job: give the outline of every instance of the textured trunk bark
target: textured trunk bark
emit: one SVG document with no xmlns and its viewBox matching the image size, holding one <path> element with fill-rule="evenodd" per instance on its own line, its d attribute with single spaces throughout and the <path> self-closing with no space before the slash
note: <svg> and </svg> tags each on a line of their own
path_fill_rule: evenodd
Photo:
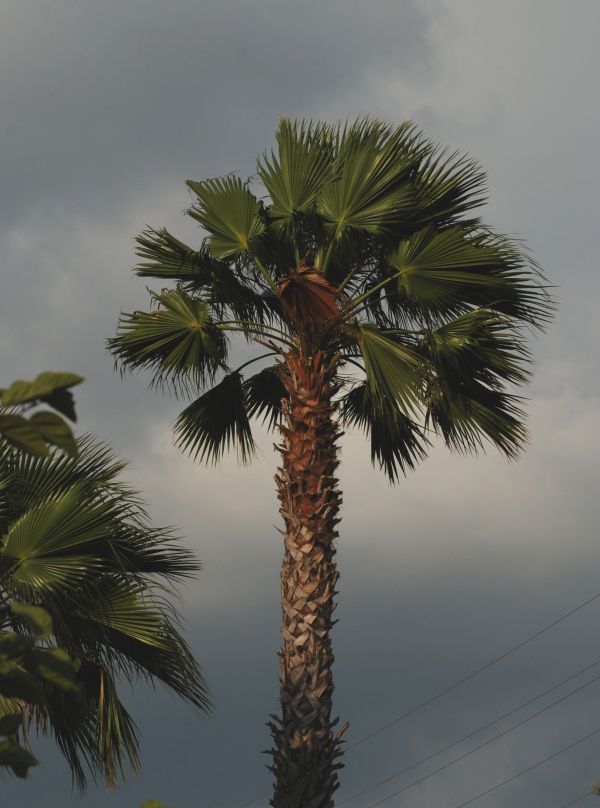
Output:
<svg viewBox="0 0 600 808">
<path fill-rule="evenodd" d="M 280 509 L 285 525 L 285 549 L 281 577 L 282 629 L 283 641 L 280 653 L 280 690 L 282 715 L 270 724 L 274 741 L 272 770 L 275 776 L 275 790 L 270 804 L 275 808 L 332 808 L 334 793 L 338 786 L 337 770 L 343 766 L 336 760 L 341 756 L 340 739 L 345 726 L 335 735 L 333 728 L 338 721 L 331 719 L 333 685 L 332 674 L 333 656 L 330 637 L 338 573 L 334 562 L 336 529 L 341 498 L 335 471 L 338 464 L 336 443 L 341 434 L 337 425 L 332 397 L 339 388 L 335 379 L 337 358 L 320 353 L 308 358 L 292 352 L 287 355 L 283 382 L 290 398 L 285 404 L 281 451 L 282 465 L 276 477 Z"/>
</svg>

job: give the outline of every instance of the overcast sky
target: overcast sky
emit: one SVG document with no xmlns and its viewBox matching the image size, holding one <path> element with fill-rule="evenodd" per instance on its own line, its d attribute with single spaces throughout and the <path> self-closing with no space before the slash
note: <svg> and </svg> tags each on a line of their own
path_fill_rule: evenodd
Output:
<svg viewBox="0 0 600 808">
<path fill-rule="evenodd" d="M 170 808 L 233 808 L 268 788 L 266 717 L 277 709 L 278 581 L 281 553 L 272 477 L 276 461 L 268 435 L 251 470 L 227 460 L 218 468 L 200 469 L 170 446 L 169 426 L 178 412 L 178 403 L 147 390 L 144 377 L 120 380 L 104 347 L 121 311 L 148 306 L 144 282 L 133 277 L 132 237 L 147 224 L 166 227 L 196 243 L 201 236 L 181 213 L 189 202 L 184 182 L 233 171 L 253 174 L 256 155 L 270 145 L 279 115 L 343 120 L 366 113 L 397 123 L 410 117 L 437 141 L 470 153 L 488 170 L 490 200 L 483 217 L 497 229 L 524 238 L 556 288 L 561 309 L 548 334 L 535 338 L 536 375 L 529 396 L 531 447 L 517 465 L 495 455 L 463 460 L 440 449 L 396 489 L 370 468 L 368 447 L 360 435 L 346 436 L 342 454 L 343 518 L 338 557 L 341 573 L 335 642 L 336 711 L 350 725 L 349 744 L 388 722 L 600 591 L 600 550 L 597 529 L 600 395 L 597 243 L 600 117 L 598 99 L 600 4 L 595 0 L 329 0 L 2 0 L 0 7 L 0 228 L 2 384 L 49 369 L 80 372 L 87 380 L 77 391 L 80 431 L 93 431 L 131 461 L 126 477 L 144 493 L 157 523 L 176 523 L 205 566 L 199 580 L 185 589 L 181 604 L 188 633 L 217 701 L 213 719 L 199 718 L 169 696 L 137 686 L 130 705 L 142 731 L 143 774 L 112 794 L 93 787 L 83 799 L 71 792 L 68 769 L 50 745 L 37 747 L 43 764 L 25 781 L 0 783 L 2 804 L 136 808 L 143 798 L 158 797 Z M 390 776 L 600 658 L 598 601 L 451 694 L 347 753 L 339 799 Z M 454 807 L 600 727 L 600 685 L 596 683 L 497 742 L 382 805 Z M 559 808 L 600 778 L 600 734 L 475 803 L 483 808 Z M 451 752 L 347 804 L 365 808 L 527 715 L 527 710 Z M 531 708 L 530 712 L 586 681 L 585 675 Z"/>
</svg>

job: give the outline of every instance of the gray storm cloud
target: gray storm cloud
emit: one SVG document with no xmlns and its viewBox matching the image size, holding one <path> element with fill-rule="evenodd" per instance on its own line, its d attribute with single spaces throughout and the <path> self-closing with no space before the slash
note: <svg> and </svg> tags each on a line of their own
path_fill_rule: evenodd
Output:
<svg viewBox="0 0 600 808">
<path fill-rule="evenodd" d="M 339 545 L 340 603 L 335 638 L 338 713 L 351 721 L 350 742 L 410 708 L 583 600 L 598 588 L 597 471 L 599 444 L 597 217 L 597 36 L 600 8 L 594 0 L 568 4 L 553 0 L 380 2 L 205 2 L 5 0 L 0 11 L 1 194 L 0 213 L 2 379 L 60 367 L 87 376 L 77 395 L 81 431 L 93 430 L 131 460 L 127 478 L 142 490 L 157 521 L 176 524 L 205 564 L 199 580 L 184 590 L 180 609 L 218 704 L 212 720 L 197 718 L 166 696 L 135 687 L 130 706 L 142 729 L 144 774 L 112 795 L 93 789 L 83 800 L 70 792 L 67 768 L 49 744 L 41 746 L 43 763 L 26 783 L 7 781 L 0 785 L 6 803 L 125 808 L 153 795 L 172 808 L 231 808 L 268 788 L 266 716 L 276 709 L 279 544 L 272 476 L 276 462 L 271 437 L 260 433 L 261 453 L 250 470 L 229 459 L 219 468 L 200 469 L 170 446 L 169 429 L 179 403 L 146 390 L 144 377 L 120 380 L 104 347 L 121 310 L 147 305 L 144 283 L 131 277 L 133 235 L 147 224 L 166 225 L 189 241 L 201 236 L 181 214 L 188 201 L 183 181 L 233 170 L 250 175 L 256 154 L 269 146 L 279 114 L 335 119 L 368 113 L 394 121 L 413 117 L 433 139 L 470 153 L 489 170 L 490 203 L 484 217 L 497 228 L 524 236 L 556 288 L 561 308 L 547 335 L 532 339 L 537 373 L 528 393 L 532 447 L 517 465 L 490 454 L 478 459 L 457 458 L 436 447 L 431 459 L 394 489 L 369 465 L 368 448 L 359 435 L 349 435 L 343 449 L 344 518 Z M 387 776 L 593 661 L 600 607 L 593 606 L 448 697 L 348 754 L 342 796 Z M 600 725 L 594 686 L 483 751 L 387 803 L 392 808 L 434 804 L 452 807 Z M 484 808 L 560 806 L 600 777 L 598 739 L 481 800 Z M 409 781 L 405 778 L 349 804 L 360 808 Z"/>
</svg>

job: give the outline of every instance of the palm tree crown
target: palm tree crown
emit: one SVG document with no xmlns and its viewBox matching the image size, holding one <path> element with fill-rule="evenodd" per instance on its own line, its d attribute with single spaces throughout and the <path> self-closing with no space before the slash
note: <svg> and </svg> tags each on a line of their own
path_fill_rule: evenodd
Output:
<svg viewBox="0 0 600 808">
<path fill-rule="evenodd" d="M 83 790 L 88 772 L 113 786 L 128 763 L 138 769 L 138 732 L 118 693 L 121 678 L 132 682 L 139 677 L 163 684 L 203 711 L 210 705 L 202 674 L 178 628 L 178 615 L 165 595 L 177 582 L 199 568 L 194 555 L 175 544 L 173 530 L 153 527 L 137 494 L 117 478 L 124 465 L 107 447 L 88 436 L 74 441 L 72 456 L 56 450 L 40 458 L 0 442 L 0 628 L 22 631 L 10 608 L 14 603 L 45 610 L 52 617 L 52 641 L 77 661 L 76 693 L 47 686 L 43 701 L 28 705 L 0 693 L 0 718 L 23 708 L 40 730 L 50 732 L 67 759 L 76 782 Z"/>
<path fill-rule="evenodd" d="M 153 294 L 154 309 L 124 314 L 110 348 L 122 368 L 147 368 L 154 372 L 153 382 L 194 397 L 174 424 L 178 445 L 204 460 L 218 460 L 226 448 L 235 447 L 245 462 L 255 449 L 249 420 L 258 415 L 273 429 L 281 423 L 281 401 L 287 394 L 281 379 L 282 358 L 291 350 L 307 356 L 322 352 L 336 357 L 338 406 L 345 425 L 362 427 L 370 437 L 372 458 L 392 481 L 425 457 L 431 433 L 438 433 L 450 448 L 474 452 L 488 441 L 512 459 L 526 442 L 523 414 L 513 387 L 528 381 L 530 358 L 521 333 L 524 327 L 542 328 L 553 307 L 542 274 L 520 245 L 488 228 L 472 211 L 484 202 L 485 175 L 471 159 L 437 148 L 410 123 L 394 127 L 367 118 L 345 126 L 282 119 L 276 134 L 277 148 L 259 158 L 256 179 L 262 187 L 256 196 L 239 176 L 187 182 L 195 200 L 187 212 L 207 233 L 199 249 L 190 248 L 164 229 L 148 229 L 138 236 L 138 276 L 171 281 L 173 287 Z M 249 361 L 234 369 L 227 358 L 235 334 L 262 348 L 256 362 L 275 357 L 257 373 L 248 373 Z"/>
</svg>

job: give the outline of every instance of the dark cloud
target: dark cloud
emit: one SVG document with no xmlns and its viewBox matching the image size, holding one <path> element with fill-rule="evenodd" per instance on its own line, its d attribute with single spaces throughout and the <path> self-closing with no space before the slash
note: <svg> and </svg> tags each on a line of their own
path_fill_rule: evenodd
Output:
<svg viewBox="0 0 600 808">
<path fill-rule="evenodd" d="M 595 225 L 598 111 L 594 104 L 598 4 L 580 0 L 576 10 L 555 0 L 464 3 L 333 0 L 326 2 L 135 0 L 24 2 L 5 0 L 0 16 L 1 188 L 0 207 L 1 315 L 4 381 L 50 368 L 75 370 L 88 378 L 77 394 L 82 429 L 92 429 L 133 460 L 127 478 L 145 493 L 157 522 L 177 523 L 206 566 L 198 582 L 185 590 L 182 604 L 192 640 L 218 702 L 213 719 L 199 719 L 168 697 L 136 685 L 130 700 L 143 734 L 144 775 L 112 795 L 93 788 L 84 800 L 70 794 L 66 767 L 51 745 L 42 745 L 43 764 L 27 782 L 2 783 L 4 799 L 34 805 L 133 808 L 144 798 L 159 797 L 171 808 L 232 808 L 268 786 L 263 750 L 270 743 L 264 721 L 277 707 L 279 539 L 272 526 L 278 519 L 272 488 L 272 439 L 262 435 L 263 452 L 250 472 L 229 460 L 217 469 L 202 470 L 171 448 L 168 430 L 179 403 L 146 391 L 144 378 L 120 381 L 104 348 L 120 310 L 146 305 L 144 284 L 130 276 L 133 235 L 147 223 L 167 225 L 192 241 L 198 234 L 180 214 L 188 201 L 183 181 L 235 170 L 251 174 L 256 154 L 269 145 L 279 114 L 336 119 L 368 112 L 394 121 L 414 117 L 434 139 L 471 152 L 490 170 L 491 203 L 485 218 L 505 231 L 523 234 L 559 289 L 560 315 L 549 334 L 535 342 L 538 375 L 530 393 L 532 447 L 520 464 L 508 466 L 496 456 L 464 461 L 441 452 L 394 490 L 368 466 L 368 449 L 358 437 L 348 438 L 343 451 L 344 519 L 340 544 L 340 624 L 335 628 L 337 711 L 351 722 L 350 742 L 393 718 L 587 598 L 597 587 L 596 475 L 600 397 L 595 349 L 598 339 Z M 591 607 L 448 697 L 347 755 L 343 794 L 349 794 L 449 742 L 593 661 L 599 606 Z M 597 694 L 593 686 L 505 739 L 386 805 L 457 804 L 595 728 Z M 481 801 L 481 806 L 559 806 L 599 777 L 596 740 Z M 369 796 L 373 800 L 410 781 L 406 776 Z M 366 808 L 366 797 L 348 805 Z"/>
</svg>

